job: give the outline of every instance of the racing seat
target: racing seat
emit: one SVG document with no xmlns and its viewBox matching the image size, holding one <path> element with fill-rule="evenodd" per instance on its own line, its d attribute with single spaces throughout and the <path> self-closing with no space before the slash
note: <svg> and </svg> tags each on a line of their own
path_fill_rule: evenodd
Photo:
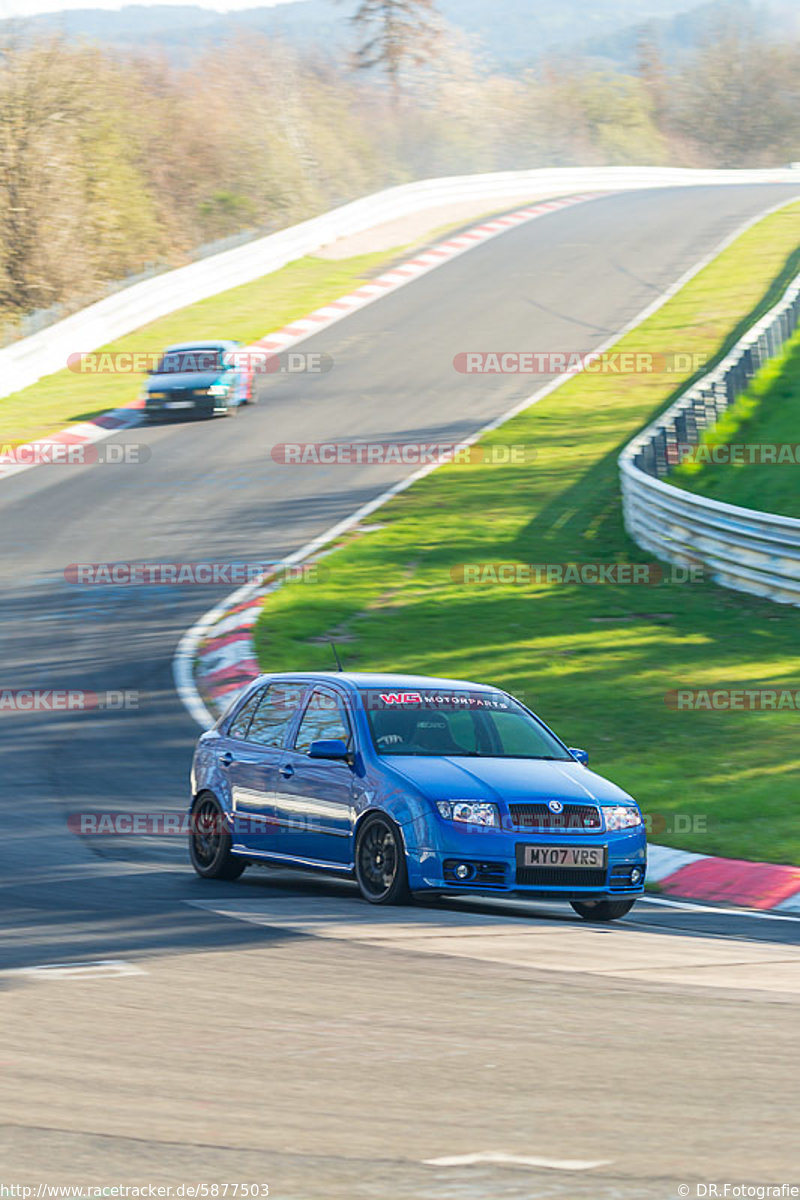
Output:
<svg viewBox="0 0 800 1200">
<path fill-rule="evenodd" d="M 424 713 L 417 714 L 417 721 L 412 740 L 417 745 L 429 752 L 440 754 L 464 754 L 464 748 L 455 742 L 450 731 L 449 723 L 443 715 L 438 713 Z"/>
<path fill-rule="evenodd" d="M 415 722 L 415 716 L 413 712 L 394 709 L 375 711 L 372 716 L 373 734 L 378 747 L 387 747 L 401 745 L 408 745 L 413 739 L 413 733 Z"/>
</svg>

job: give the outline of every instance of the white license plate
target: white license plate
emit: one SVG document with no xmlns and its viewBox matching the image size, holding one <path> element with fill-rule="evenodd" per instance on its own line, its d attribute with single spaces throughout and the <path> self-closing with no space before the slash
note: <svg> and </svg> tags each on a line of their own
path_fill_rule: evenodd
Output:
<svg viewBox="0 0 800 1200">
<path fill-rule="evenodd" d="M 169 409 L 186 409 L 195 407 L 193 401 L 182 400 L 184 401 L 174 401 L 165 403 L 165 407 Z"/>
<path fill-rule="evenodd" d="M 557 867 L 601 869 L 605 866 L 605 847 L 525 846 L 524 851 L 524 865 L 536 867 Z"/>
</svg>

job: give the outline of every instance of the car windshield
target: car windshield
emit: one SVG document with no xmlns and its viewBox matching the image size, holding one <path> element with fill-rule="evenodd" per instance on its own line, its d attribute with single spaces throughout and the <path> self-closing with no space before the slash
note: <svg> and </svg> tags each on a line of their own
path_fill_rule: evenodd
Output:
<svg viewBox="0 0 800 1200">
<path fill-rule="evenodd" d="M 388 689 L 363 689 L 361 693 L 376 751 L 381 755 L 404 756 L 455 756 L 571 760 L 563 746 L 518 703 L 501 693 L 434 690 L 419 691 Z"/>
<path fill-rule="evenodd" d="M 199 373 L 219 370 L 224 367 L 223 352 L 220 348 L 204 347 L 181 350 L 171 351 L 163 356 L 156 369 L 156 374 L 166 374 Z"/>
</svg>

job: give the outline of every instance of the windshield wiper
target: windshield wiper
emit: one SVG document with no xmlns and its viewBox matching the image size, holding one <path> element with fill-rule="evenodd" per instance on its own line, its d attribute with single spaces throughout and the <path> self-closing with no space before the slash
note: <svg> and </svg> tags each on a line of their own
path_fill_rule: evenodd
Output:
<svg viewBox="0 0 800 1200">
<path fill-rule="evenodd" d="M 546 761 L 574 761 L 563 756 L 545 755 L 528 755 L 498 754 L 490 752 L 470 751 L 449 752 L 446 757 L 479 757 L 507 759 L 516 759 Z"/>
<path fill-rule="evenodd" d="M 574 761 L 566 756 L 542 755 L 526 755 L 521 757 L 528 759 L 533 759 L 539 761 Z"/>
</svg>

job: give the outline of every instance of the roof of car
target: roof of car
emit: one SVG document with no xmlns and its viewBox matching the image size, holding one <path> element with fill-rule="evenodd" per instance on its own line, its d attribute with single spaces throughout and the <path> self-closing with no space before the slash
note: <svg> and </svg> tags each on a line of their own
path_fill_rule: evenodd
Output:
<svg viewBox="0 0 800 1200">
<path fill-rule="evenodd" d="M 205 339 L 200 341 L 184 342 L 174 344 L 167 347 L 164 353 L 172 353 L 177 351 L 217 349 L 229 349 L 236 348 L 239 344 L 237 341 L 228 339 Z"/>
<path fill-rule="evenodd" d="M 420 675 L 393 673 L 367 673 L 331 670 L 311 672 L 286 672 L 271 674 L 264 678 L 305 680 L 312 681 L 347 682 L 359 688 L 433 688 L 456 688 L 484 691 L 499 690 L 490 685 L 467 681 Z"/>
</svg>

